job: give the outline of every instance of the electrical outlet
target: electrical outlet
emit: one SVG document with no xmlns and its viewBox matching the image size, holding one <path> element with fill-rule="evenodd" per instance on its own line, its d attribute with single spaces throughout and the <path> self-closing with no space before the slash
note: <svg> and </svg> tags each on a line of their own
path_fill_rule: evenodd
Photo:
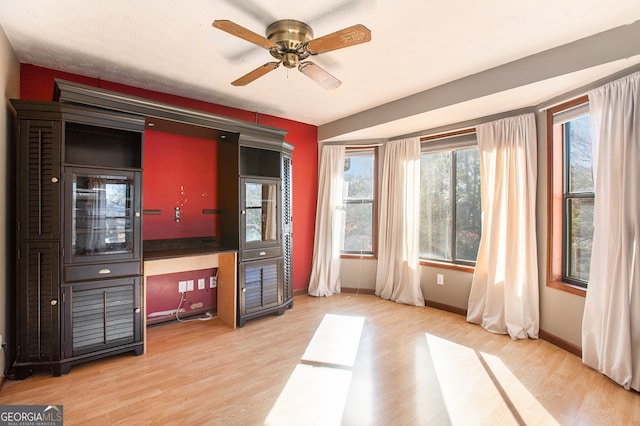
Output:
<svg viewBox="0 0 640 426">
<path fill-rule="evenodd" d="M 205 279 L 203 278 L 199 278 L 198 281 L 198 290 L 204 290 L 205 288 Z"/>
<path fill-rule="evenodd" d="M 210 277 L 209 278 L 209 282 L 210 288 L 216 288 L 217 286 L 217 277 L 212 276 Z"/>
<path fill-rule="evenodd" d="M 444 283 L 444 278 L 443 274 L 437 274 L 437 285 L 443 285 Z"/>
<path fill-rule="evenodd" d="M 187 291 L 187 281 L 179 281 L 179 285 L 178 289 L 179 293 L 183 293 Z"/>
<path fill-rule="evenodd" d="M 188 280 L 187 283 L 187 291 L 193 291 L 194 289 L 194 280 Z"/>
</svg>

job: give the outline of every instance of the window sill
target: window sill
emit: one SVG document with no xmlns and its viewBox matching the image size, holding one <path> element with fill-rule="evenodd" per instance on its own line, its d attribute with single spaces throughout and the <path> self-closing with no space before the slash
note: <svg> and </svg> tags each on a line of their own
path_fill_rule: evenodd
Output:
<svg viewBox="0 0 640 426">
<path fill-rule="evenodd" d="M 475 267 L 466 265 L 455 264 L 444 262 L 421 260 L 419 265 L 445 269 L 449 269 L 454 270 L 471 273 L 475 272 Z"/>
<path fill-rule="evenodd" d="M 433 267 L 471 273 L 475 272 L 475 267 L 473 266 L 455 264 L 444 262 L 430 261 L 424 260 L 420 260 L 420 265 L 423 266 Z M 342 259 L 369 260 L 375 260 L 377 259 L 376 255 L 372 254 L 365 254 L 361 255 L 357 254 L 343 254 L 339 257 Z"/>
<path fill-rule="evenodd" d="M 342 254 L 340 255 L 340 259 L 367 259 L 371 260 L 376 258 L 375 254 L 370 254 L 364 253 L 366 254 Z"/>
<path fill-rule="evenodd" d="M 586 297 L 586 289 L 582 287 L 574 285 L 561 281 L 556 280 L 552 280 L 547 282 L 547 287 L 553 288 L 562 291 L 577 295 L 582 297 Z"/>
</svg>

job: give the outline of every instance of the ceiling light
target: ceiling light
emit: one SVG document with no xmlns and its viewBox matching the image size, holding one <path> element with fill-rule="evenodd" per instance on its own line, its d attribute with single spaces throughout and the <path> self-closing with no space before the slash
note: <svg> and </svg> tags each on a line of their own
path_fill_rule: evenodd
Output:
<svg viewBox="0 0 640 426">
<path fill-rule="evenodd" d="M 323 87 L 330 90 L 338 87 L 341 85 L 341 81 L 336 78 L 323 69 L 312 62 L 308 61 L 299 64 L 298 69 L 305 75 L 310 78 Z"/>
</svg>

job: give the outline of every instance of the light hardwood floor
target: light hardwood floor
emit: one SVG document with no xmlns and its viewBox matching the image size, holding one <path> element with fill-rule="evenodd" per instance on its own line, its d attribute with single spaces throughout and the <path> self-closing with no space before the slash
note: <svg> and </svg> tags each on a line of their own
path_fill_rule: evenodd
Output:
<svg viewBox="0 0 640 426">
<path fill-rule="evenodd" d="M 142 356 L 124 355 L 74 366 L 68 375 L 56 378 L 42 371 L 23 381 L 6 381 L 0 393 L 0 404 L 63 404 L 65 425 L 165 425 L 214 425 L 307 424 L 384 425 L 510 424 L 615 425 L 640 424 L 640 394 L 626 391 L 602 375 L 582 365 L 579 358 L 542 340 L 511 341 L 508 336 L 494 335 L 465 322 L 465 317 L 431 308 L 412 307 L 382 300 L 372 295 L 341 294 L 326 298 L 296 297 L 293 309 L 283 314 L 250 321 L 242 329 L 230 330 L 216 320 L 169 324 L 148 329 L 147 353 Z M 354 363 L 334 364 L 331 357 L 352 347 L 358 351 Z M 359 340 L 351 324 L 355 316 L 364 319 Z M 317 356 L 309 361 L 304 353 L 313 345 Z M 326 315 L 332 317 L 337 328 L 326 328 Z M 326 333 L 322 338 L 313 336 L 320 325 Z"/>
</svg>

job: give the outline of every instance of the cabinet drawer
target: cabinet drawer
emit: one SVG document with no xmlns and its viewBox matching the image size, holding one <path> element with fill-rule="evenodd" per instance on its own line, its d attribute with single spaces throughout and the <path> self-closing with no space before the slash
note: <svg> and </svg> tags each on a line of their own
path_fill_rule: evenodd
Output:
<svg viewBox="0 0 640 426">
<path fill-rule="evenodd" d="M 123 276 L 142 275 L 141 261 L 134 261 L 132 262 L 107 263 L 103 264 L 92 264 L 68 266 L 64 266 L 64 281 L 68 282 L 100 279 L 113 278 Z"/>
<path fill-rule="evenodd" d="M 273 246 L 257 249 L 242 250 L 241 255 L 241 261 L 254 260 L 265 258 L 277 257 L 282 255 L 282 246 Z"/>
</svg>

